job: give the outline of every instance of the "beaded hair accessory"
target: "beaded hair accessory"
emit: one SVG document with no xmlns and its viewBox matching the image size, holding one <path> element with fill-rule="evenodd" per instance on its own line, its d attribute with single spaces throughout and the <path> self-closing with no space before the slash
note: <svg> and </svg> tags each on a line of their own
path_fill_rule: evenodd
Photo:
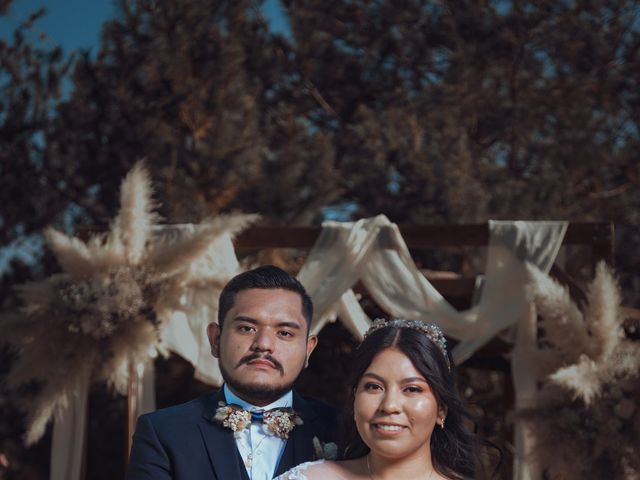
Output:
<svg viewBox="0 0 640 480">
<path fill-rule="evenodd" d="M 388 320 L 378 318 L 373 321 L 370 327 L 364 335 L 365 340 L 369 335 L 375 331 L 386 327 L 405 328 L 409 328 L 423 332 L 439 349 L 443 355 L 446 361 L 449 370 L 451 370 L 451 366 L 447 352 L 446 339 L 441 329 L 436 324 L 413 320 L 398 319 Z"/>
</svg>

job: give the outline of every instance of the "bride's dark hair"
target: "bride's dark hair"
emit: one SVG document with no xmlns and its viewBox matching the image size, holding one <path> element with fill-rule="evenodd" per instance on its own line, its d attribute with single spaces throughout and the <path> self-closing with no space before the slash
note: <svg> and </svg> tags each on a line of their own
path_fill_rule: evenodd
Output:
<svg viewBox="0 0 640 480">
<path fill-rule="evenodd" d="M 411 328 L 392 326 L 385 326 L 374 331 L 364 340 L 354 353 L 351 363 L 350 387 L 351 391 L 349 407 L 350 421 L 347 427 L 347 440 L 343 458 L 348 459 L 358 458 L 368 454 L 369 448 L 363 441 L 358 432 L 353 421 L 353 407 L 356 390 L 361 378 L 377 354 L 388 348 L 394 348 L 406 355 L 417 369 L 426 379 L 436 399 L 438 406 L 446 410 L 445 428 L 436 425 L 431 436 L 431 453 L 433 466 L 440 474 L 452 479 L 474 478 L 476 465 L 478 458 L 475 435 L 465 426 L 465 419 L 472 419 L 457 390 L 453 373 L 448 367 L 453 364 L 450 357 L 448 362 L 441 350 L 424 332 Z"/>
</svg>

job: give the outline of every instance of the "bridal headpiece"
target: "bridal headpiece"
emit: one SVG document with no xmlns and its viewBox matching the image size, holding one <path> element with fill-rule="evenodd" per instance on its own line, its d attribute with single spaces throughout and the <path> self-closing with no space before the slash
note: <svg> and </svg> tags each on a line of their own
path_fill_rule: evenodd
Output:
<svg viewBox="0 0 640 480">
<path fill-rule="evenodd" d="M 365 340 L 369 335 L 375 331 L 386 327 L 405 328 L 409 328 L 423 332 L 439 349 L 443 355 L 447 363 L 449 370 L 451 370 L 451 364 L 447 352 L 446 339 L 440 327 L 433 323 L 427 323 L 422 321 L 401 319 L 386 320 L 382 318 L 375 319 L 370 327 L 364 335 Z"/>
</svg>

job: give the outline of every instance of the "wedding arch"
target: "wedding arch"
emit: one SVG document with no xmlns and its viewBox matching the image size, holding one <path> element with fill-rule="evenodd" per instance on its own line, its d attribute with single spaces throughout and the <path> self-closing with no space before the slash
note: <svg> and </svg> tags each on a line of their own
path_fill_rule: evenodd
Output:
<svg viewBox="0 0 640 480">
<path fill-rule="evenodd" d="M 297 276 L 309 291 L 316 307 L 311 331 L 318 334 L 328 322 L 339 321 L 357 338 L 361 337 L 371 321 L 361 306 L 353 289 L 356 284 L 362 285 L 370 297 L 391 316 L 421 319 L 438 323 L 449 337 L 459 341 L 453 351 L 455 363 L 464 362 L 501 332 L 511 328 L 515 342 L 514 349 L 536 344 L 536 316 L 525 295 L 527 263 L 545 272 L 552 271 L 561 281 L 569 279 L 555 262 L 561 245 L 583 245 L 591 247 L 591 264 L 603 259 L 611 264 L 613 257 L 613 225 L 609 223 L 589 223 L 509 221 L 491 221 L 487 224 L 399 227 L 382 215 L 353 222 L 326 222 L 320 227 L 249 227 L 234 240 L 223 234 L 191 268 L 213 269 L 223 279 L 241 271 L 235 252 L 268 248 L 288 248 L 311 249 Z M 213 385 L 220 385 L 221 379 L 216 359 L 211 356 L 204 329 L 215 315 L 217 295 L 194 290 L 186 293 L 183 303 L 186 308 L 175 310 L 167 320 L 162 338 L 167 348 L 193 363 L 197 379 Z M 462 279 L 430 281 L 414 263 L 408 248 L 441 247 L 447 246 L 484 246 L 488 248 L 484 277 L 471 281 Z M 80 480 L 86 413 L 86 390 L 74 396 L 65 415 L 55 421 L 52 449 L 51 480 Z M 128 405 L 128 431 L 130 439 L 137 415 L 155 408 L 152 363 L 130 365 Z M 511 368 L 516 407 L 528 405 L 537 380 L 527 364 L 512 364 Z M 525 458 L 529 442 L 525 427 L 517 424 L 514 442 L 516 446 L 514 476 L 518 480 L 538 480 L 539 474 Z M 459 311 L 447 301 L 442 292 L 452 288 L 465 289 L 477 299 L 470 309 Z M 169 236 L 185 230 L 198 229 L 198 225 L 162 227 Z"/>
</svg>

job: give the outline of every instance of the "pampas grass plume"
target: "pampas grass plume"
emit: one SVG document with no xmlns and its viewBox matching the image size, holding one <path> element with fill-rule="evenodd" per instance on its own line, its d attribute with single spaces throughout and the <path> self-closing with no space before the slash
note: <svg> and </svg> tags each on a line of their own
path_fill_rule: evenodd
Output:
<svg viewBox="0 0 640 480">
<path fill-rule="evenodd" d="M 112 233 L 114 237 L 119 239 L 126 253 L 129 263 L 134 265 L 139 263 L 144 253 L 146 244 L 152 227 L 157 221 L 157 215 L 153 212 L 152 191 L 151 183 L 147 169 L 139 161 L 128 174 L 122 184 L 120 196 L 121 208 L 112 225 Z"/>
<path fill-rule="evenodd" d="M 529 270 L 532 280 L 529 287 L 529 293 L 533 300 L 545 331 L 544 338 L 550 343 L 561 353 L 566 362 L 576 361 L 583 352 L 591 353 L 590 340 L 582 314 L 571 299 L 568 290 L 537 268 L 530 265 Z"/>
<path fill-rule="evenodd" d="M 588 307 L 585 316 L 593 337 L 593 343 L 597 348 L 597 354 L 607 356 L 611 354 L 623 337 L 622 320 L 619 313 L 620 301 L 619 289 L 611 272 L 604 261 L 597 264 L 595 280 L 590 284 L 587 293 Z"/>
<path fill-rule="evenodd" d="M 29 420 L 25 440 L 30 444 L 40 439 L 51 416 L 65 408 L 68 396 L 77 392 L 84 380 L 105 381 L 121 393 L 126 393 L 130 366 L 146 362 L 165 351 L 161 343 L 163 322 L 169 310 L 178 306 L 179 300 L 185 293 L 191 263 L 204 253 L 214 239 L 225 232 L 236 233 L 257 217 L 239 215 L 214 219 L 191 234 L 169 243 L 156 238 L 152 232 L 158 217 L 152 212 L 151 187 L 148 171 L 139 162 L 124 180 L 121 189 L 121 207 L 108 233 L 95 235 L 86 243 L 50 228 L 46 230 L 45 236 L 64 272 L 42 281 L 19 287 L 19 294 L 27 307 L 18 313 L 0 315 L 0 338 L 11 344 L 20 354 L 7 377 L 7 383 L 14 387 L 34 382 L 40 387 L 31 399 L 25 400 Z M 217 275 L 213 272 L 208 279 L 201 278 L 200 282 L 215 284 Z"/>
<path fill-rule="evenodd" d="M 90 274 L 94 268 L 91 252 L 85 243 L 74 237 L 69 237 L 58 231 L 50 227 L 45 230 L 44 235 L 47 242 L 55 253 L 57 261 L 65 272 L 76 277 L 80 277 Z"/>
</svg>

